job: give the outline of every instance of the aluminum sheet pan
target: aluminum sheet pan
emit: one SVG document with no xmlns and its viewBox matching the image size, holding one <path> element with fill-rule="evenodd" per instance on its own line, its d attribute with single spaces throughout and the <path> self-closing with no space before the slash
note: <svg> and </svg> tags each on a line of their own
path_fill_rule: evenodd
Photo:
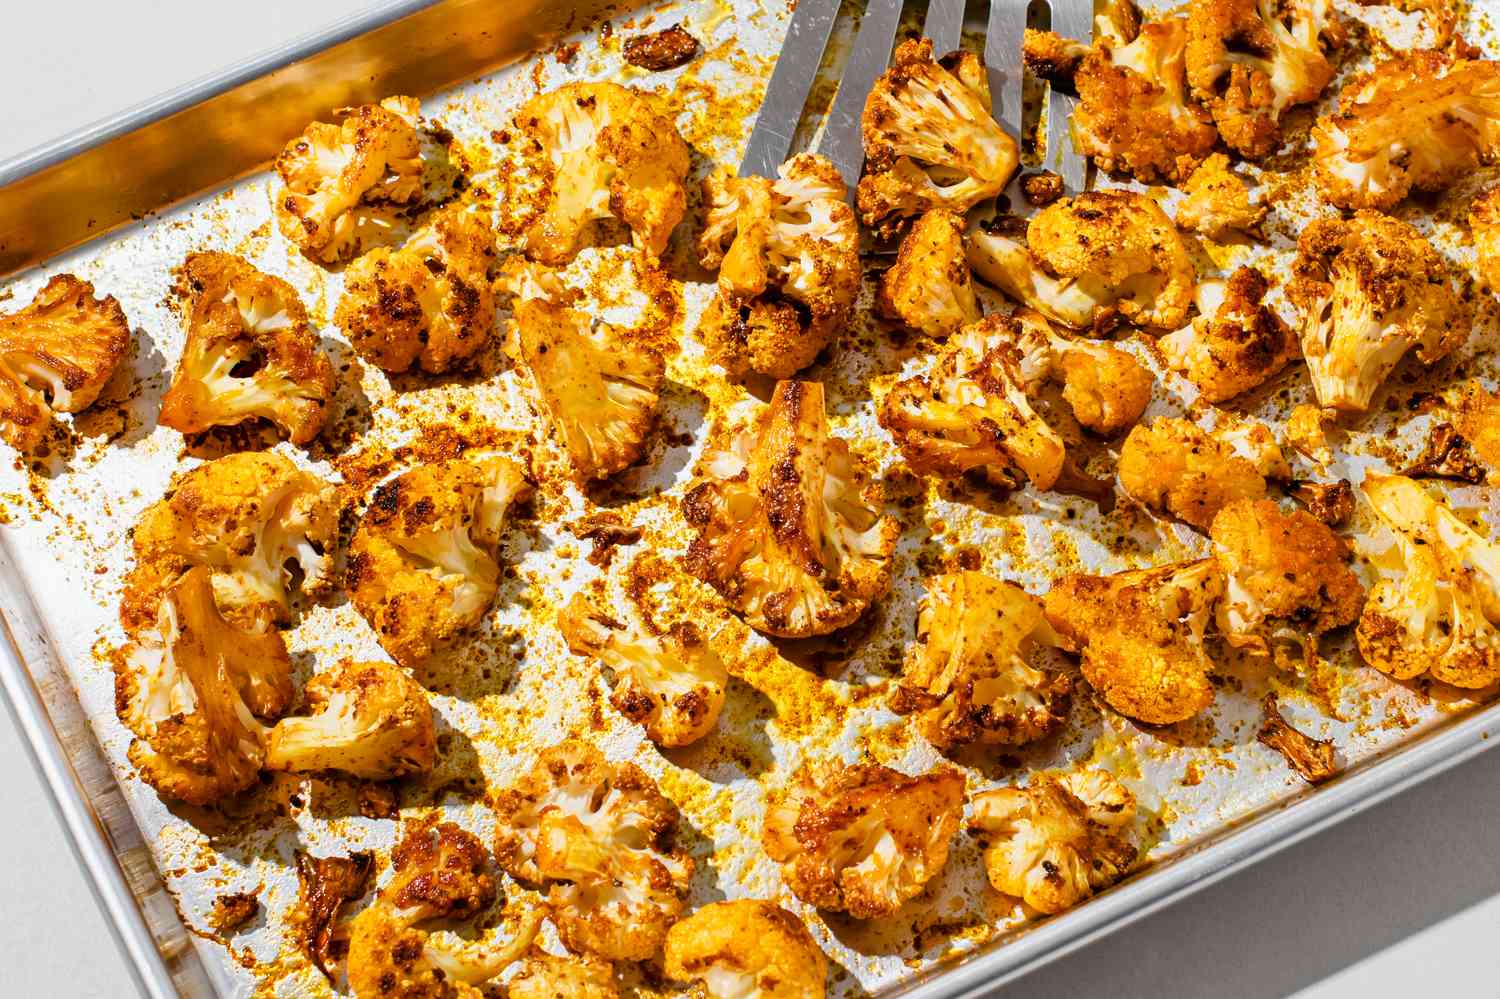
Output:
<svg viewBox="0 0 1500 999">
<path fill-rule="evenodd" d="M 1041 592 L 1058 573 L 1078 568 L 1109 571 L 1202 554 L 1206 540 L 1184 528 L 1156 522 L 1123 502 L 1106 514 L 1086 500 L 1025 490 L 1004 498 L 924 484 L 906 475 L 873 413 L 886 388 L 921 363 L 921 343 L 894 335 L 861 312 L 826 361 L 805 374 L 827 384 L 834 429 L 881 469 L 903 528 L 894 589 L 861 627 L 833 642 L 771 644 L 720 613 L 713 620 L 744 648 L 718 733 L 688 749 L 660 752 L 605 704 L 608 686 L 589 663 L 565 652 L 552 621 L 566 596 L 599 576 L 567 525 L 605 503 L 645 530 L 643 542 L 616 555 L 615 575 L 636 558 L 675 556 L 688 543 L 675 509 L 714 422 L 744 420 L 759 402 L 711 370 L 692 331 L 713 289 L 691 261 L 692 225 L 683 225 L 668 257 L 664 293 L 645 303 L 621 247 L 587 250 L 568 272 L 612 322 L 655 325 L 683 345 L 670 363 L 660 422 L 645 460 L 600 493 L 549 482 L 504 546 L 511 573 L 481 634 L 430 675 L 444 748 L 436 773 L 401 789 L 407 815 L 435 808 L 484 836 L 491 828 L 483 793 L 505 786 L 540 748 L 570 731 L 588 732 L 611 757 L 638 761 L 684 812 L 687 846 L 698 863 L 692 902 L 747 895 L 772 898 L 802 913 L 835 965 L 834 995 L 972 996 L 1484 747 L 1497 709 L 1475 710 L 1491 697 L 1390 681 L 1335 645 L 1299 672 L 1224 655 L 1217 704 L 1197 720 L 1148 732 L 1080 697 L 1063 735 L 1021 753 L 961 755 L 971 792 L 1023 780 L 1031 771 L 1087 764 L 1113 770 L 1141 799 L 1134 834 L 1150 863 L 1130 881 L 1069 913 L 1036 926 L 985 886 L 977 843 L 960 835 L 946 871 L 895 919 L 869 926 L 813 912 L 791 896 L 757 845 L 766 796 L 803 763 L 868 758 L 915 773 L 943 761 L 885 706 L 884 690 L 910 640 L 923 576 L 971 550 L 986 569 Z M 359 817 L 349 782 L 281 777 L 219 813 L 166 806 L 129 771 L 105 653 L 122 639 L 114 616 L 133 522 L 178 472 L 202 459 L 154 419 L 183 338 L 168 296 L 172 270 L 193 250 L 235 251 L 300 289 L 343 376 L 332 425 L 311 451 L 277 447 L 296 462 L 345 483 L 352 498 L 409 464 L 460 446 L 513 442 L 547 465 L 557 453 L 498 353 L 471 377 L 393 380 L 359 363 L 330 322 L 341 278 L 302 259 L 274 230 L 268 177 L 258 174 L 50 260 L 0 290 L 4 306 L 24 304 L 51 273 L 73 271 L 120 299 L 138 334 L 134 357 L 97 406 L 73 421 L 68 441 L 38 464 L 0 469 L 6 551 L 20 576 L 5 610 L 34 676 L 49 645 L 66 669 L 148 852 L 219 995 L 325 995 L 327 987 L 287 940 L 284 921 L 296 894 L 291 852 L 389 848 L 396 823 Z M 736 163 L 788 17 L 783 2 L 690 0 L 658 6 L 519 64 L 426 99 L 423 112 L 453 139 L 432 140 L 472 176 L 464 197 L 505 214 L 508 113 L 531 93 L 574 79 L 613 78 L 658 92 L 696 153 L 695 171 Z M 1494 385 L 1495 301 L 1476 292 L 1479 321 L 1471 344 L 1432 372 L 1403 367 L 1369 419 L 1348 431 L 1340 458 L 1318 474 L 1359 480 L 1367 467 L 1401 466 L 1435 417 L 1417 403 L 1461 375 Z M 1149 414 L 1185 413 L 1206 424 L 1262 419 L 1276 427 L 1310 389 L 1297 368 L 1234 409 L 1209 410 L 1139 336 L 1125 345 L 1160 376 Z M 1283 276 L 1296 231 L 1319 209 L 1296 156 L 1279 161 L 1269 248 L 1202 247 L 1201 270 L 1220 274 L 1248 258 Z M 1349 772 L 1314 793 L 1255 737 L 1260 697 L 1274 689 L 1297 727 L 1337 743 Z M 305 672 L 380 650 L 350 604 L 309 607 L 287 640 Z M 630 31 L 679 21 L 706 44 L 703 58 L 665 75 L 622 71 L 618 44 Z M 1460 267 L 1472 265 L 1456 212 L 1484 179 L 1476 176 L 1431 211 L 1402 208 Z M 228 948 L 206 938 L 208 907 L 225 891 L 257 891 L 266 914 Z M 1349 8 L 1398 44 L 1422 30 L 1416 16 Z M 1451 502 L 1493 526 L 1500 502 L 1488 488 L 1454 488 Z M 1352 530 L 1367 536 L 1357 568 L 1368 582 L 1391 565 L 1363 513 Z M 1467 36 L 1493 54 L 1483 5 L 1474 7 Z M 18 710 L 35 722 L 36 706 L 7 673 Z M 33 723 L 27 729 L 45 759 L 50 736 Z M 832 94 L 831 78 L 814 91 L 814 113 Z M 74 823 L 88 854 L 98 832 Z M 1112 465 L 1111 444 L 1091 455 L 1100 468 Z M 846 45 L 851 21 L 846 10 L 834 37 Z M 119 882 L 100 889 L 118 902 Z"/>
</svg>

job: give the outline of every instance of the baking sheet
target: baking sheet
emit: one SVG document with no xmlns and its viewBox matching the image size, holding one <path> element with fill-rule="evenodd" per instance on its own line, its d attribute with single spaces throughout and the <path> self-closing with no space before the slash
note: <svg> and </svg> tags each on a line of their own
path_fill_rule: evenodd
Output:
<svg viewBox="0 0 1500 999">
<path fill-rule="evenodd" d="M 804 374 L 826 382 L 834 430 L 884 471 L 893 511 L 905 522 L 893 592 L 860 627 L 832 642 L 771 644 L 719 613 L 712 624 L 745 648 L 718 732 L 695 747 L 660 753 L 607 705 L 608 685 L 590 663 L 567 654 L 551 623 L 567 595 L 599 574 L 567 526 L 597 506 L 608 506 L 647 532 L 641 543 L 616 554 L 615 573 L 646 552 L 680 554 L 688 542 L 675 510 L 714 421 L 748 418 L 758 400 L 708 370 L 692 331 L 713 289 L 691 260 L 692 223 L 683 225 L 668 257 L 669 295 L 643 311 L 623 248 L 586 251 L 568 273 L 615 323 L 650 326 L 683 344 L 670 364 L 661 422 L 645 462 L 588 496 L 550 482 L 504 546 L 513 570 L 479 639 L 450 655 L 432 679 L 444 746 L 437 772 L 401 789 L 408 815 L 433 806 L 487 838 L 484 790 L 503 788 L 539 748 L 574 730 L 590 733 L 611 757 L 637 760 L 684 812 L 686 844 L 698 863 L 693 902 L 744 895 L 773 898 L 802 914 L 836 966 L 835 996 L 871 993 L 1021 925 L 1021 911 L 985 888 L 976 844 L 961 835 L 945 873 L 897 918 L 872 927 L 811 911 L 786 892 L 758 846 L 765 796 L 803 763 L 866 757 L 915 773 L 943 762 L 884 706 L 884 690 L 912 633 L 922 578 L 972 547 L 986 569 L 1041 593 L 1055 575 L 1077 568 L 1110 571 L 1202 554 L 1205 540 L 1187 529 L 1157 523 L 1123 503 L 1103 515 L 1087 500 L 1027 490 L 1007 497 L 950 491 L 905 476 L 873 412 L 888 386 L 921 366 L 922 345 L 860 315 L 825 363 Z M 121 640 L 113 615 L 129 558 L 128 529 L 180 469 L 195 463 L 179 435 L 153 422 L 183 338 L 168 296 L 172 269 L 193 250 L 230 249 L 300 290 L 343 377 L 334 423 L 314 450 L 277 449 L 362 495 L 387 475 L 463 444 L 517 446 L 546 468 L 558 455 L 497 351 L 473 377 L 392 380 L 358 362 L 330 322 L 341 282 L 293 252 L 271 222 L 269 179 L 259 176 L 51 263 L 4 288 L 2 308 L 23 305 L 51 273 L 73 271 L 120 299 L 138 334 L 131 367 L 75 425 L 71 442 L 36 467 L 0 469 L 7 533 L 101 741 L 121 775 L 132 808 L 187 924 L 203 932 L 213 898 L 226 891 L 257 891 L 267 912 L 228 949 L 205 939 L 196 943 L 222 994 L 323 995 L 327 987 L 286 939 L 283 921 L 297 893 L 290 858 L 297 847 L 319 854 L 390 846 L 396 824 L 359 817 L 349 782 L 281 777 L 219 814 L 163 806 L 123 761 L 128 735 L 115 720 L 106 651 Z M 1114 770 L 1142 800 L 1136 836 L 1153 863 L 1170 859 L 1215 831 L 1303 789 L 1281 759 L 1254 740 L 1261 694 L 1275 688 L 1294 725 L 1338 744 L 1347 764 L 1369 759 L 1473 705 L 1460 693 L 1394 683 L 1333 648 L 1299 675 L 1224 655 L 1219 702 L 1200 719 L 1148 733 L 1080 698 L 1062 737 L 1021 753 L 962 755 L 971 793 L 1024 778 L 1030 770 L 1086 763 Z M 572 79 L 614 78 L 660 92 L 696 153 L 695 169 L 736 162 L 786 22 L 783 4 L 674 3 L 539 57 L 423 103 L 426 115 L 452 133 L 451 155 L 473 178 L 466 196 L 504 215 L 508 112 L 532 93 Z M 1462 375 L 1494 384 L 1495 302 L 1476 289 L 1477 331 L 1469 347 L 1430 373 L 1403 366 L 1326 475 L 1358 479 L 1366 467 L 1399 467 L 1426 435 L 1422 396 Z M 1299 227 L 1318 209 L 1296 156 L 1281 157 L 1270 249 L 1204 247 L 1201 268 L 1223 270 L 1255 257 L 1280 274 Z M 341 657 L 379 655 L 372 633 L 343 601 L 308 609 L 287 639 L 305 673 L 326 669 Z M 704 58 L 669 74 L 621 73 L 617 47 L 631 31 L 681 22 L 706 43 Z M 1437 204 L 1401 209 L 1463 267 L 1471 258 L 1457 221 L 1482 176 Z M 1275 424 L 1311 392 L 1297 368 L 1218 419 L 1260 418 Z M 1159 374 L 1158 395 L 1146 417 L 1183 411 L 1212 423 L 1186 382 L 1166 375 L 1142 338 L 1125 345 Z M 1454 505 L 1493 524 L 1500 507 L 1489 489 L 1453 489 Z M 1420 24 L 1419 16 L 1350 9 L 1399 42 Z M 1368 582 L 1385 565 L 1377 542 L 1357 567 Z M 1477 8 L 1466 37 L 1493 53 Z M 832 74 L 815 91 L 813 105 L 827 105 Z M 1096 468 L 1111 467 L 1110 447 L 1094 447 Z M 846 10 L 834 49 L 850 37 Z"/>
</svg>

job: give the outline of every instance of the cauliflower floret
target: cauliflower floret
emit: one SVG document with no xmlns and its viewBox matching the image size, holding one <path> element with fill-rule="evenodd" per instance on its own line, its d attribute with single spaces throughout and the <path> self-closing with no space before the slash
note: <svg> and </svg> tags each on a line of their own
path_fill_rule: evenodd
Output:
<svg viewBox="0 0 1500 999">
<path fill-rule="evenodd" d="M 683 622 L 663 632 L 617 618 L 617 612 L 600 606 L 580 592 L 559 616 L 559 627 L 574 654 L 597 658 L 614 672 L 613 704 L 622 714 L 645 727 L 648 737 L 659 746 L 678 747 L 697 741 L 712 731 L 722 710 L 729 673 L 720 658 L 691 622 Z"/>
<path fill-rule="evenodd" d="M 1183 372 L 1198 389 L 1203 399 L 1211 403 L 1223 402 L 1263 384 L 1301 355 L 1297 338 L 1273 308 L 1263 302 L 1269 286 L 1262 272 L 1246 265 L 1236 270 L 1221 288 L 1208 283 L 1199 286 L 1201 316 L 1192 325 L 1162 338 L 1157 342 L 1170 368 Z M 1215 306 L 1210 299 L 1220 298 Z"/>
<path fill-rule="evenodd" d="M 382 780 L 430 771 L 435 763 L 436 739 L 432 713 L 423 688 L 397 667 L 383 662 L 341 663 L 333 672 L 314 676 L 304 688 L 306 715 L 283 719 L 267 735 L 265 764 L 268 769 L 298 772 L 338 770 L 363 779 Z"/>
<path fill-rule="evenodd" d="M 273 452 L 232 454 L 196 467 L 177 480 L 170 495 L 144 511 L 132 534 L 136 565 L 126 582 L 120 617 L 127 632 L 154 621 L 159 595 L 195 564 L 210 568 L 217 604 L 226 617 L 242 629 L 257 631 L 290 621 L 291 594 L 299 585 L 302 593 L 316 597 L 333 586 L 333 554 L 339 530 L 336 488 Z"/>
<path fill-rule="evenodd" d="M 1255 160 L 1275 151 L 1282 143 L 1280 117 L 1288 108 L 1318 100 L 1335 73 L 1330 57 L 1348 38 L 1329 0 L 1208 0 L 1190 5 L 1188 16 L 1187 75 L 1195 96 L 1210 108 L 1226 146 L 1243 156 Z"/>
<path fill-rule="evenodd" d="M 1492 163 L 1500 149 L 1500 64 L 1488 61 L 1453 60 L 1434 50 L 1399 54 L 1349 82 L 1342 88 L 1336 113 L 1320 117 L 1313 130 L 1315 179 L 1324 198 L 1343 209 L 1387 209 L 1401 202 L 1411 190 L 1439 191 L 1483 164 Z"/>
<path fill-rule="evenodd" d="M 1120 834 L 1135 816 L 1136 804 L 1133 794 L 1108 771 L 1092 770 L 1056 776 L 1038 773 L 1026 787 L 1007 787 L 975 795 L 971 829 L 989 841 L 983 853 L 990 884 L 1002 894 L 1018 898 L 1040 913 L 1055 914 L 1068 909 L 1121 878 L 1134 863 L 1138 850 Z"/>
<path fill-rule="evenodd" d="M 1026 358 L 1023 368 L 1033 382 L 1042 379 L 1061 380 L 1064 398 L 1080 425 L 1102 435 L 1112 435 L 1135 423 L 1150 403 L 1154 377 L 1132 354 L 1110 345 L 1061 335 L 1044 316 L 1030 309 L 1017 309 L 1013 316 L 1023 330 L 1022 345 Z"/>
<path fill-rule="evenodd" d="M 344 290 L 335 314 L 335 322 L 360 354 L 387 372 L 403 372 L 416 365 L 428 373 L 441 373 L 471 361 L 490 341 L 495 319 L 495 300 L 491 285 L 496 267 L 495 239 L 486 222 L 471 208 L 455 205 L 440 210 L 399 249 L 379 247 L 358 258 L 346 269 Z"/>
<path fill-rule="evenodd" d="M 1080 98 L 1070 125 L 1076 150 L 1093 158 L 1101 170 L 1126 172 L 1143 182 L 1183 182 L 1212 150 L 1218 137 L 1207 111 L 1189 100 L 1184 58 L 1188 37 L 1187 20 L 1179 16 L 1122 30 L 1105 18 L 1099 19 L 1102 28 L 1092 48 L 1048 32 L 1026 31 L 1024 55 L 1032 70 L 1057 85 L 1071 83 Z"/>
<path fill-rule="evenodd" d="M 1468 339 L 1472 318 L 1455 293 L 1446 262 L 1414 227 L 1379 212 L 1362 210 L 1349 219 L 1319 219 L 1301 233 L 1289 295 L 1303 314 L 1302 349 L 1320 406 L 1361 413 L 1368 409 L 1375 393 L 1401 359 L 1413 346 L 1422 364 L 1433 364 Z"/>
<path fill-rule="evenodd" d="M 914 472 L 950 479 L 977 470 L 992 484 L 1009 489 L 1029 480 L 1038 490 L 1051 489 L 1065 469 L 1065 443 L 1032 407 L 1027 388 L 1041 376 L 1028 369 L 1029 356 L 1020 349 L 1023 333 L 1020 324 L 1011 317 L 993 314 L 963 329 L 942 348 L 930 373 L 900 381 L 885 397 L 878 418 Z"/>
<path fill-rule="evenodd" d="M 1225 586 L 1213 558 L 1103 576 L 1072 574 L 1057 581 L 1045 597 L 1045 614 L 1067 648 L 1081 654 L 1082 674 L 1112 709 L 1146 724 L 1164 725 L 1190 718 L 1213 702 L 1214 690 L 1208 675 L 1213 665 L 1204 648 L 1204 635 Z"/>
<path fill-rule="evenodd" d="M 216 252 L 189 254 L 179 276 L 188 300 L 183 353 L 163 400 L 159 422 L 184 434 L 196 434 L 217 426 L 233 426 L 257 417 L 275 424 L 294 444 L 307 444 L 321 431 L 335 387 L 332 365 L 318 345 L 317 336 L 297 292 L 283 280 L 262 273 L 237 256 Z"/>
<path fill-rule="evenodd" d="M 335 976 L 329 967 L 335 956 L 335 931 L 337 922 L 345 905 L 363 896 L 374 866 L 374 855 L 369 852 L 354 852 L 347 856 L 316 857 L 298 849 L 293 855 L 298 882 L 298 899 L 287 920 L 290 933 L 315 966 L 333 983 Z"/>
<path fill-rule="evenodd" d="M 875 307 L 879 314 L 932 337 L 943 338 L 981 318 L 981 309 L 972 284 L 972 277 L 965 250 L 965 220 L 959 213 L 939 208 L 922 213 L 902 242 L 896 262 L 883 276 Z"/>
<path fill-rule="evenodd" d="M 421 140 L 418 131 L 419 102 L 409 97 L 390 97 L 383 102 L 338 110 L 339 126 L 315 122 L 285 146 L 274 164 L 284 186 L 275 194 L 275 212 L 282 234 L 309 258 L 329 265 L 352 256 L 362 242 L 360 207 L 378 203 L 409 204 L 422 196 Z"/>
<path fill-rule="evenodd" d="M 1300 510 L 1285 515 L 1274 501 L 1238 500 L 1223 507 L 1213 520 L 1210 532 L 1227 588 L 1217 612 L 1218 630 L 1234 645 L 1268 652 L 1267 638 L 1316 643 L 1318 635 L 1356 621 L 1365 598 L 1362 586 L 1347 566 L 1348 551 L 1342 539 L 1311 514 Z"/>
<path fill-rule="evenodd" d="M 1457 429 L 1464 439 L 1468 441 L 1474 453 L 1491 467 L 1490 479 L 1494 479 L 1500 468 L 1500 394 L 1488 392 L 1476 384 L 1471 384 L 1464 390 L 1460 399 L 1457 421 Z"/>
<path fill-rule="evenodd" d="M 1020 745 L 1046 737 L 1059 728 L 1066 718 L 1072 686 L 1068 677 L 1033 667 L 1028 660 L 1034 647 L 1054 645 L 1056 640 L 1044 618 L 1041 602 L 1014 585 L 971 570 L 930 577 L 919 610 L 915 644 L 908 647 L 902 676 L 890 699 L 893 710 L 901 714 L 917 713 L 920 732 L 940 750 L 969 743 Z"/>
<path fill-rule="evenodd" d="M 658 790 L 652 779 L 633 764 L 608 762 L 596 748 L 575 738 L 543 751 L 532 770 L 495 798 L 499 864 L 514 877 L 531 885 L 551 884 L 549 896 L 560 938 L 570 951 L 587 952 L 609 960 L 645 960 L 659 952 L 669 927 L 682 912 L 694 864 L 688 854 L 672 845 L 680 813 Z"/>
<path fill-rule="evenodd" d="M 114 296 L 95 298 L 93 285 L 68 273 L 53 276 L 24 309 L 0 316 L 0 435 L 20 452 L 34 451 L 43 441 L 52 423 L 52 412 L 80 413 L 94 402 L 130 347 L 132 335 L 123 311 Z"/>
<path fill-rule="evenodd" d="M 1237 499 L 1259 499 L 1266 496 L 1268 472 L 1279 478 L 1287 471 L 1269 431 L 1259 424 L 1251 424 L 1250 440 L 1242 448 L 1226 434 L 1208 432 L 1183 418 L 1157 417 L 1152 424 L 1135 426 L 1124 442 L 1118 464 L 1119 483 L 1127 495 L 1155 512 L 1167 514 L 1206 532 L 1220 509 Z"/>
<path fill-rule="evenodd" d="M 1121 318 L 1139 326 L 1169 329 L 1182 327 L 1193 299 L 1196 272 L 1180 235 L 1156 201 L 1135 192 L 1111 190 L 1088 192 L 1053 203 L 1037 213 L 1026 227 L 1024 244 L 1018 237 L 1019 221 L 1002 218 L 996 226 L 974 228 L 969 235 L 969 259 L 977 276 L 1050 319 L 1077 329 L 1107 330 Z"/>
<path fill-rule="evenodd" d="M 690 165 L 689 151 L 672 119 L 656 112 L 647 96 L 617 84 L 578 82 L 533 97 L 515 115 L 515 126 L 528 141 L 527 156 L 542 185 L 532 199 L 531 216 L 523 233 L 527 255 L 550 266 L 569 262 L 582 247 L 589 227 L 594 221 L 615 217 L 631 229 L 634 245 L 652 260 L 660 256 L 687 208 L 684 181 Z"/>
<path fill-rule="evenodd" d="M 509 267 L 500 281 L 516 296 L 505 350 L 529 373 L 531 386 L 568 453 L 577 476 L 583 480 L 604 479 L 632 465 L 643 453 L 646 437 L 652 427 L 666 368 L 664 357 L 650 345 L 631 341 L 627 334 L 569 305 L 569 296 L 552 275 L 535 267 Z"/>
<path fill-rule="evenodd" d="M 858 250 L 858 226 L 847 201 L 847 187 L 831 162 L 813 154 L 801 154 L 781 165 L 778 180 L 715 174 L 703 183 L 708 215 L 698 249 L 703 266 L 718 270 L 719 295 L 703 318 L 700 331 L 713 359 L 739 380 L 753 371 L 772 378 L 786 379 L 810 364 L 844 327 L 860 286 L 862 270 Z"/>
<path fill-rule="evenodd" d="M 507 999 L 620 999 L 620 993 L 615 982 L 611 964 L 584 955 L 564 957 L 543 953 L 536 953 L 526 959 L 508 983 Z"/>
<path fill-rule="evenodd" d="M 977 203 L 1001 192 L 1019 165 L 1018 145 L 993 118 L 987 77 L 981 60 L 972 53 L 960 50 L 935 61 L 930 39 L 908 39 L 896 48 L 890 68 L 873 84 L 861 118 L 867 170 L 857 186 L 856 200 L 861 220 L 883 239 L 891 237 L 907 218 L 939 206 L 963 213 Z"/>
<path fill-rule="evenodd" d="M 1252 204 L 1248 187 L 1242 179 L 1231 171 L 1228 156 L 1216 152 L 1201 163 L 1182 187 L 1186 196 L 1178 203 L 1175 221 L 1178 226 L 1214 240 L 1225 240 L 1237 233 L 1255 233 L 1263 221 L 1267 210 L 1264 203 Z"/>
<path fill-rule="evenodd" d="M 674 925 L 666 939 L 664 969 L 669 979 L 702 982 L 708 999 L 824 999 L 826 992 L 827 960 L 799 917 L 773 903 L 753 899 L 712 902 Z"/>
<path fill-rule="evenodd" d="M 786 381 L 778 383 L 770 404 L 754 424 L 731 440 L 729 449 L 705 456 L 699 482 L 689 489 L 682 504 L 686 520 L 697 532 L 686 557 L 689 570 L 714 587 L 754 629 L 784 637 L 824 635 L 853 623 L 890 588 L 892 555 L 900 529 L 895 520 L 884 515 L 884 490 L 844 440 L 830 436 L 821 383 Z"/>
<path fill-rule="evenodd" d="M 1357 644 L 1366 663 L 1401 680 L 1423 675 L 1467 690 L 1484 687 L 1500 679 L 1500 547 L 1476 531 L 1409 477 L 1367 474 L 1362 491 L 1380 521 L 1394 533 L 1404 570 L 1398 577 L 1383 579 L 1371 589 L 1356 631 Z"/>
<path fill-rule="evenodd" d="M 1500 186 L 1494 186 L 1480 193 L 1471 204 L 1468 219 L 1476 254 L 1476 262 L 1480 278 L 1489 286 L 1491 291 L 1500 294 Z"/>
<path fill-rule="evenodd" d="M 891 916 L 943 870 L 963 809 L 965 780 L 958 772 L 944 769 L 913 778 L 875 763 L 841 767 L 818 786 L 804 776 L 780 802 L 767 808 L 763 840 L 767 856 L 782 865 L 782 878 L 802 901 L 822 909 L 846 912 L 855 919 L 881 919 Z"/>
<path fill-rule="evenodd" d="M 273 718 L 285 712 L 292 700 L 291 662 L 280 632 L 249 633 L 236 628 L 221 616 L 215 604 L 208 569 L 196 566 L 161 594 L 154 625 L 136 630 L 131 643 L 118 653 L 114 666 L 116 714 L 135 736 L 127 755 L 144 780 L 164 797 L 205 806 L 254 785 L 263 763 L 262 728 L 256 718 Z"/>
<path fill-rule="evenodd" d="M 521 466 L 507 458 L 494 455 L 419 466 L 378 487 L 349 545 L 347 584 L 353 604 L 378 635 L 382 647 L 403 666 L 417 666 L 479 624 L 498 591 L 499 568 L 495 557 L 508 509 L 532 493 Z"/>
</svg>

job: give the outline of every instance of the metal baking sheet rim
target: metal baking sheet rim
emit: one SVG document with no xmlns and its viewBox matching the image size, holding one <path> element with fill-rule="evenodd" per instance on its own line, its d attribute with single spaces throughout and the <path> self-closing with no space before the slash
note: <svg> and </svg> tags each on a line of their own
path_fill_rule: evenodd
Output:
<svg viewBox="0 0 1500 999">
<path fill-rule="evenodd" d="M 0 614 L 6 637 L 0 644 L 0 687 L 83 869 L 144 994 L 154 997 L 213 995 L 213 989 L 145 849 L 127 860 L 118 833 L 141 837 L 110 768 L 47 639 L 30 631 L 32 597 L 5 536 L 0 532 Z M 1500 703 L 1445 724 L 1340 776 L 1333 782 L 1248 816 L 1065 914 L 1002 937 L 948 965 L 935 967 L 890 993 L 912 999 L 965 999 L 985 994 L 1365 810 L 1492 747 L 1491 731 L 1500 721 Z M 0 192 L 125 136 L 417 13 L 460 5 L 452 0 L 395 0 L 344 20 L 0 164 Z M 108 233 L 108 229 L 50 249 L 46 256 Z"/>
</svg>

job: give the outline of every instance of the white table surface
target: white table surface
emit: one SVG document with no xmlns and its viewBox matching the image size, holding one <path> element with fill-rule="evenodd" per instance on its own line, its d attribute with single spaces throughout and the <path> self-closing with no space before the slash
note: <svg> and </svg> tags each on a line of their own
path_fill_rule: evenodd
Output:
<svg viewBox="0 0 1500 999">
<path fill-rule="evenodd" d="M 1252 997 L 1296 995 L 1301 999 L 1406 995 L 1446 997 L 1500 996 L 1500 753 L 1490 753 L 1024 979 L 1006 994 L 1044 999 L 1085 996 Z M 66 0 L 55 4 L 5 4 L 0 84 L 6 107 L 0 131 L 1 159 L 360 9 L 355 0 L 261 0 L 251 5 L 182 0 Z M 130 977 L 7 717 L 0 717 L 0 797 L 12 819 L 0 824 L 0 856 L 6 857 L 6 890 L 0 894 L 0 949 L 6 956 L 0 996 L 125 997 Z"/>
</svg>

